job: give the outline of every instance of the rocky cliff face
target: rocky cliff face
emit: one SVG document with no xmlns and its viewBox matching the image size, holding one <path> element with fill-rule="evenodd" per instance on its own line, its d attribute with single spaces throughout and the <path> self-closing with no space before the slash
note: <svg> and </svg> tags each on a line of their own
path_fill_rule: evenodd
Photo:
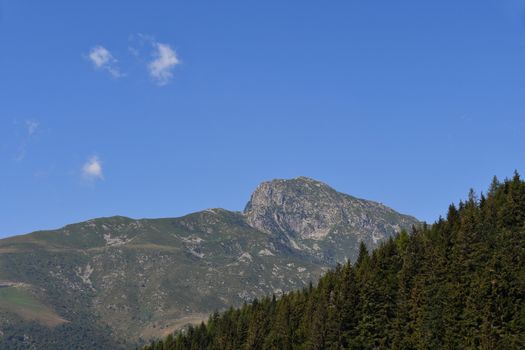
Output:
<svg viewBox="0 0 525 350">
<path fill-rule="evenodd" d="M 385 206 L 376 202 L 360 199 L 338 192 L 324 183 L 305 177 L 300 177 L 290 180 L 274 180 L 260 184 L 252 195 L 244 211 L 247 221 L 252 227 L 272 235 L 281 235 L 281 242 L 288 242 L 293 249 L 307 251 L 311 254 L 335 262 L 354 257 L 356 250 L 356 243 L 363 241 L 371 247 L 401 230 L 409 228 L 418 223 L 415 218 L 400 214 Z M 321 246 L 325 247 L 324 252 Z"/>
<path fill-rule="evenodd" d="M 129 347 L 129 343 L 118 343 L 124 339 L 140 342 L 165 335 L 189 322 L 197 322 L 206 318 L 209 313 L 265 295 L 276 294 L 305 287 L 337 262 L 356 258 L 359 241 L 364 241 L 372 248 L 402 228 L 408 229 L 418 222 L 413 218 L 402 215 L 380 204 L 345 195 L 318 181 L 302 177 L 289 180 L 275 180 L 261 184 L 252 195 L 243 213 L 217 209 L 211 209 L 178 218 L 136 220 L 123 217 L 102 218 L 67 226 L 59 230 L 45 231 L 0 240 L 0 287 L 5 298 L 0 298 L 0 348 L 29 348 L 34 344 L 52 343 L 54 349 L 68 348 L 67 340 L 76 337 L 75 344 L 89 348 L 112 349 Z M 39 308 L 21 310 L 16 301 L 24 298 Z M 48 317 L 41 318 L 43 309 Z M 45 320 L 55 321 L 51 326 Z"/>
</svg>

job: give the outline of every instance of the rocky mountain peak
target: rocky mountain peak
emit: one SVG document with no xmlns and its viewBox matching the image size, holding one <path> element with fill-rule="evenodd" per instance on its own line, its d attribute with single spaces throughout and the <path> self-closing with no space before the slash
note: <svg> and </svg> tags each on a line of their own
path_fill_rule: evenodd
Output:
<svg viewBox="0 0 525 350">
<path fill-rule="evenodd" d="M 319 181 L 306 177 L 301 176 L 291 179 L 276 179 L 261 183 L 252 194 L 250 200 L 245 209 L 245 214 L 257 209 L 259 206 L 268 206 L 283 205 L 285 201 L 293 200 L 310 196 L 309 200 L 314 200 L 323 192 L 329 192 L 333 193 L 337 192 L 327 185 Z"/>
<path fill-rule="evenodd" d="M 414 218 L 406 217 L 379 203 L 356 198 L 339 192 L 319 181 L 304 176 L 291 179 L 278 179 L 261 183 L 254 192 L 244 211 L 248 223 L 253 227 L 270 234 L 283 233 L 291 238 L 314 240 L 322 240 L 332 232 L 343 230 L 340 234 L 352 234 L 359 239 L 371 239 L 373 243 L 395 233 L 399 228 L 399 223 L 411 224 L 417 222 Z"/>
<path fill-rule="evenodd" d="M 245 214 L 250 225 L 264 232 L 270 233 L 281 232 L 303 238 L 321 238 L 327 235 L 332 225 L 346 220 L 344 211 L 344 207 L 351 198 L 336 191 L 324 183 L 305 177 L 299 177 L 291 180 L 278 179 L 262 183 L 257 187 L 245 209 Z"/>
</svg>

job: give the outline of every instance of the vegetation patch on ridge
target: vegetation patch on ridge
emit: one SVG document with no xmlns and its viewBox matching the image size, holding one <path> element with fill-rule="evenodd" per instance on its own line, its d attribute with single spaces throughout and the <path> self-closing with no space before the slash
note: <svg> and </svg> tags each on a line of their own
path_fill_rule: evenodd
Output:
<svg viewBox="0 0 525 350">
<path fill-rule="evenodd" d="M 53 310 L 36 299 L 29 291 L 24 288 L 12 286 L 0 286 L 0 310 L 16 314 L 23 319 L 27 321 L 34 321 L 46 326 L 54 327 L 67 321 L 54 312 Z"/>
</svg>

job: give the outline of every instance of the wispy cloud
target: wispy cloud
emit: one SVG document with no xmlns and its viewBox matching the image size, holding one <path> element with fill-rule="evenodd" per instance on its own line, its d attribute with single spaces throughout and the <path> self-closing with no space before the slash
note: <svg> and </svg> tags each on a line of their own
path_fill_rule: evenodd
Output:
<svg viewBox="0 0 525 350">
<path fill-rule="evenodd" d="M 82 167 L 82 174 L 85 179 L 93 181 L 96 180 L 101 180 L 105 177 L 103 177 L 103 172 L 102 163 L 98 157 L 96 156 L 91 156 L 84 164 Z"/>
<path fill-rule="evenodd" d="M 128 46 L 128 51 L 133 57 L 138 58 L 140 54 L 139 50 L 136 48 L 132 46 Z"/>
<path fill-rule="evenodd" d="M 15 157 L 16 161 L 20 161 L 24 159 L 27 153 L 27 149 L 31 141 L 34 136 L 38 131 L 40 125 L 38 121 L 32 120 L 26 120 L 24 123 L 25 131 L 19 145 L 17 153 Z"/>
<path fill-rule="evenodd" d="M 109 51 L 104 47 L 99 45 L 92 48 L 88 55 L 89 60 L 91 61 L 96 69 L 106 70 L 108 72 L 115 78 L 119 78 L 125 76 L 120 70 L 117 65 L 118 62 Z"/>
<path fill-rule="evenodd" d="M 33 120 L 26 120 L 25 123 L 28 135 L 30 136 L 34 134 L 37 130 L 39 126 L 39 124 L 37 121 Z"/>
<path fill-rule="evenodd" d="M 155 59 L 148 64 L 148 70 L 151 77 L 157 84 L 161 86 L 167 84 L 172 79 L 173 75 L 173 70 L 176 65 L 180 63 L 175 51 L 167 44 L 155 42 L 154 44 L 155 50 L 154 55 Z"/>
<path fill-rule="evenodd" d="M 127 56 L 133 57 L 135 62 L 145 67 L 152 81 L 159 86 L 163 86 L 167 84 L 172 80 L 174 68 L 181 62 L 177 54 L 170 44 L 158 42 L 153 36 L 140 33 L 128 36 Z M 96 70 L 104 70 L 110 73 L 113 77 L 118 78 L 125 76 L 122 72 L 119 66 L 119 62 L 108 49 L 100 45 L 92 47 L 86 57 L 90 60 Z"/>
<path fill-rule="evenodd" d="M 101 46 L 97 46 L 93 48 L 92 48 L 89 54 L 90 59 L 97 68 L 101 68 L 109 63 L 110 63 L 115 60 L 114 59 L 110 52 L 105 48 Z"/>
</svg>

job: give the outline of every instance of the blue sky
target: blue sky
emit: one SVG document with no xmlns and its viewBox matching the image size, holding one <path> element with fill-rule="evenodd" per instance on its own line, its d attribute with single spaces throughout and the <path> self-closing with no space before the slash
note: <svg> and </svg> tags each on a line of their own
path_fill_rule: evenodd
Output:
<svg viewBox="0 0 525 350">
<path fill-rule="evenodd" d="M 318 179 L 345 193 L 382 202 L 398 210 L 430 222 L 445 212 L 449 203 L 465 197 L 469 188 L 485 190 L 493 175 L 510 177 L 515 169 L 525 174 L 525 2 L 520 0 L 420 1 L 98 1 L 81 2 L 0 0 L 0 237 L 56 227 L 86 219 L 119 214 L 134 217 L 173 217 L 213 206 L 241 211 L 259 181 L 304 175 Z"/>
</svg>

